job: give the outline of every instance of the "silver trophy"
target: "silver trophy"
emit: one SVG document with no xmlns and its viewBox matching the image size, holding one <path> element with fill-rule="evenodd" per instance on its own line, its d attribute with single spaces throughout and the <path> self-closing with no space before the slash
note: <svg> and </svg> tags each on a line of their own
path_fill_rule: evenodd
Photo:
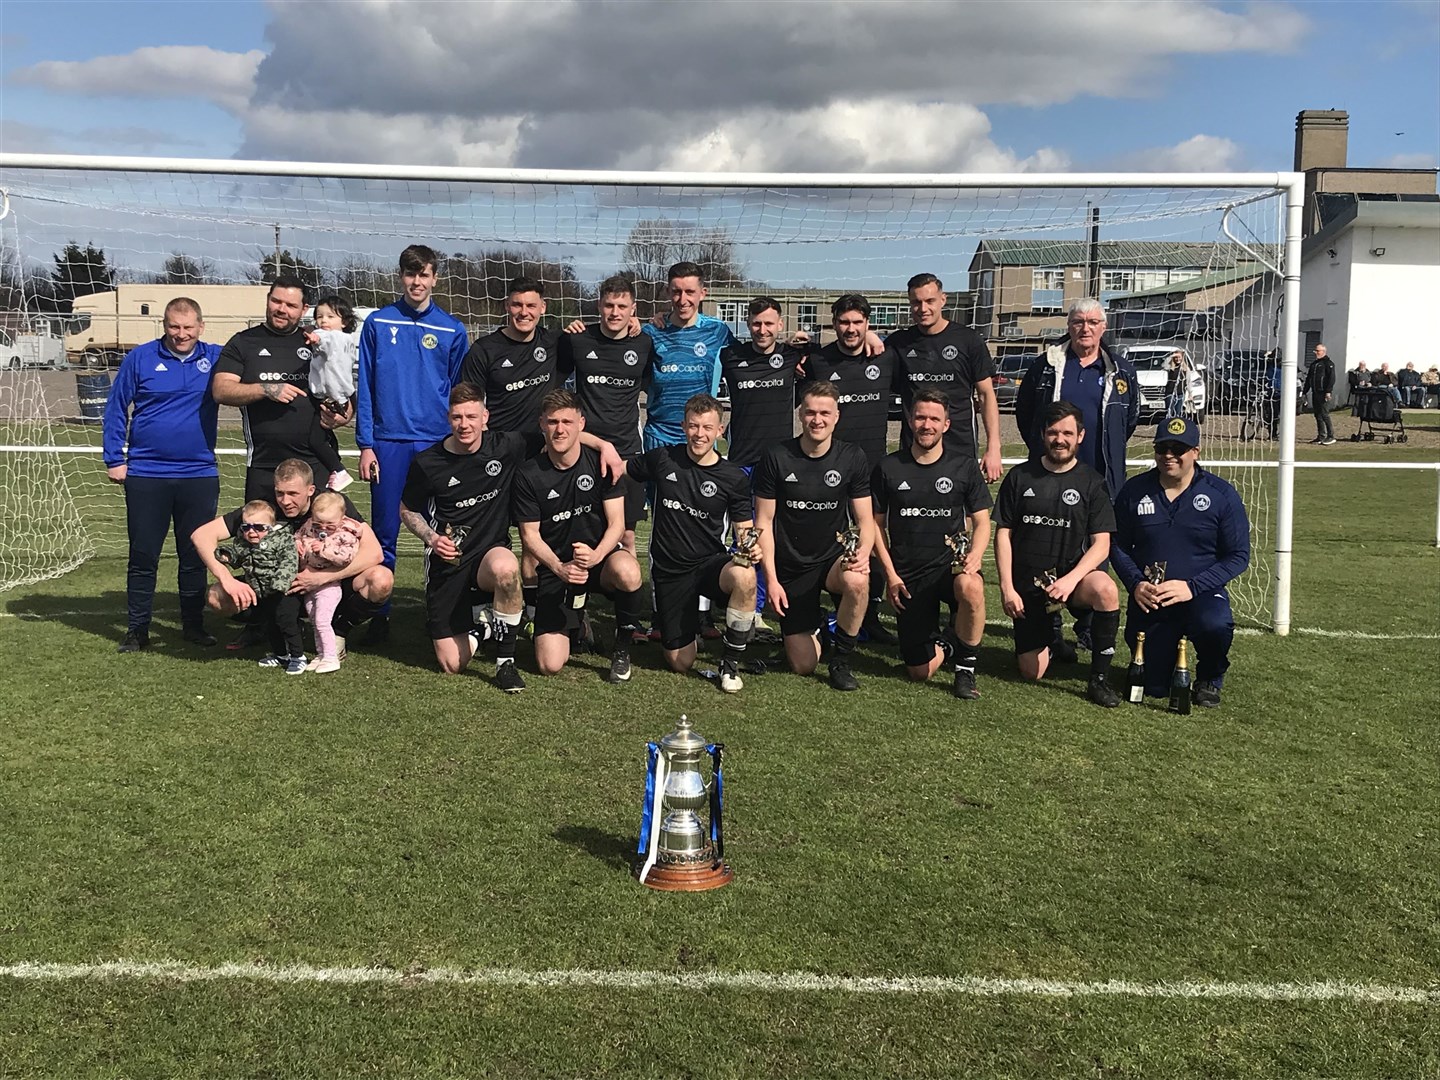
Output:
<svg viewBox="0 0 1440 1080">
<path fill-rule="evenodd" d="M 640 881 L 651 888 L 668 891 L 702 891 L 726 885 L 734 875 L 723 857 L 721 778 L 722 745 L 711 747 L 694 730 L 688 718 L 682 715 L 675 730 L 656 743 L 648 786 L 650 790 L 643 828 L 642 851 L 647 856 L 635 870 Z"/>
<path fill-rule="evenodd" d="M 852 523 L 844 530 L 836 533 L 836 540 L 842 545 L 842 557 L 846 564 L 850 564 L 854 562 L 860 543 L 860 533 L 858 525 Z"/>
<path fill-rule="evenodd" d="M 1054 568 L 1042 571 L 1034 577 L 1033 583 L 1047 599 L 1046 612 L 1050 614 L 1054 614 L 1060 611 L 1063 604 L 1048 597 L 1046 590 L 1058 580 Z"/>
<path fill-rule="evenodd" d="M 971 535 L 962 527 L 952 534 L 946 536 L 944 540 L 945 545 L 952 551 L 951 568 L 952 575 L 961 575 L 964 571 L 964 564 L 971 547 Z"/>
<path fill-rule="evenodd" d="M 460 562 L 459 551 L 469 530 L 464 526 L 453 526 L 447 522 L 442 529 L 443 535 L 451 539 L 457 549 L 457 555 L 452 558 L 441 558 L 450 565 L 456 565 Z"/>
<path fill-rule="evenodd" d="M 760 553 L 758 545 L 761 530 L 754 527 L 743 527 L 734 529 L 733 542 L 730 550 L 731 560 L 735 565 L 743 567 L 750 567 L 760 560 Z"/>
<path fill-rule="evenodd" d="M 1144 580 L 1154 585 L 1162 584 L 1166 579 L 1167 562 L 1159 561 L 1147 565 L 1143 568 L 1142 573 Z"/>
</svg>

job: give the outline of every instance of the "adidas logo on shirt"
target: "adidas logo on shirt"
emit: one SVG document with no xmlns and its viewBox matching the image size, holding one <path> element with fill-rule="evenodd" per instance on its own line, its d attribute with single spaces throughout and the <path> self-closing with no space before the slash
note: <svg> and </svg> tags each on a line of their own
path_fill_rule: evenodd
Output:
<svg viewBox="0 0 1440 1080">
<path fill-rule="evenodd" d="M 898 486 L 897 490 L 911 490 L 910 486 L 907 481 L 903 481 Z"/>
<path fill-rule="evenodd" d="M 1137 515 L 1153 515 L 1156 511 L 1156 507 L 1154 501 L 1147 495 L 1141 499 L 1137 506 L 1136 511 Z"/>
<path fill-rule="evenodd" d="M 447 487 L 459 486 L 460 482 L 457 478 L 452 475 L 449 480 Z"/>
<path fill-rule="evenodd" d="M 1023 493 L 1022 497 L 1035 497 L 1035 493 L 1033 488 L 1027 488 Z"/>
<path fill-rule="evenodd" d="M 157 372 L 162 372 L 169 370 L 163 362 L 158 362 L 154 370 Z"/>
<path fill-rule="evenodd" d="M 505 358 L 500 366 L 505 368 L 512 367 L 513 365 L 509 358 Z"/>
<path fill-rule="evenodd" d="M 674 482 L 678 482 L 678 477 L 673 471 L 664 478 L 668 481 Z"/>
<path fill-rule="evenodd" d="M 916 358 L 917 354 L 915 350 L 911 349 L 905 354 L 906 358 Z"/>
<path fill-rule="evenodd" d="M 269 350 L 263 347 L 258 354 L 258 356 L 263 357 L 268 357 L 272 355 Z"/>
<path fill-rule="evenodd" d="M 547 498 L 551 499 L 558 498 L 560 494 L 556 490 L 552 488 L 548 493 Z"/>
<path fill-rule="evenodd" d="M 785 477 L 785 482 L 799 482 L 797 477 L 793 472 Z"/>
<path fill-rule="evenodd" d="M 598 359 L 597 354 L 592 350 L 588 352 L 586 358 L 589 359 Z"/>
</svg>

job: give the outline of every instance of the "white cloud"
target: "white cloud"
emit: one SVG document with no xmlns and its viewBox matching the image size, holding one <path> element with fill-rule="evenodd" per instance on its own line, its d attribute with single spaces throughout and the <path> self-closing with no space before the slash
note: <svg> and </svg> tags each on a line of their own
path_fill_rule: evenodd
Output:
<svg viewBox="0 0 1440 1080">
<path fill-rule="evenodd" d="M 226 52 L 203 46 L 148 46 L 128 54 L 97 57 L 81 61 L 44 61 L 9 73 L 10 81 L 58 92 L 90 96 L 112 96 L 136 98 L 182 99 L 205 98 L 234 113 L 241 112 L 251 99 L 256 72 L 264 55 L 259 49 L 243 53 Z"/>
<path fill-rule="evenodd" d="M 1416 152 L 1401 152 L 1384 157 L 1375 162 L 1374 167 L 1381 168 L 1404 169 L 1433 169 L 1437 167 L 1437 157 L 1434 153 Z"/>
<path fill-rule="evenodd" d="M 1239 144 L 1226 137 L 1198 134 L 1171 146 L 1141 150 L 1125 154 L 1115 161 L 1111 167 L 1121 170 L 1143 172 L 1221 172 L 1242 171 L 1244 154 Z"/>
</svg>

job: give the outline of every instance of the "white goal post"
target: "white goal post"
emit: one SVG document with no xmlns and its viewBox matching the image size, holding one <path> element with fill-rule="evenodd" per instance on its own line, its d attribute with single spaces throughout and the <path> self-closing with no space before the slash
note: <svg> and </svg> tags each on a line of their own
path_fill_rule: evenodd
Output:
<svg viewBox="0 0 1440 1080">
<path fill-rule="evenodd" d="M 878 331 L 908 324 L 904 281 L 925 270 L 945 280 L 951 315 L 985 332 L 1011 392 L 1017 366 L 1060 332 L 1064 302 L 1097 292 L 1151 374 L 1140 376 L 1151 424 L 1170 406 L 1160 354 L 1181 348 L 1205 385 L 1203 460 L 1239 486 L 1253 517 L 1254 561 L 1233 589 L 1238 618 L 1289 633 L 1296 410 L 1272 407 L 1273 438 L 1247 442 L 1240 433 L 1264 411 L 1265 354 L 1278 355 L 1278 401 L 1296 402 L 1300 349 L 1298 310 L 1303 175 L 1289 172 L 903 175 L 645 173 L 0 154 L 0 344 L 23 337 L 64 338 L 64 364 L 29 365 L 0 347 L 0 446 L 51 451 L 42 469 L 0 459 L 0 589 L 24 579 L 13 572 L 46 545 L 14 511 L 30 483 L 67 500 L 89 536 L 73 550 L 124 551 L 123 506 L 94 453 L 99 433 L 79 400 L 79 375 L 102 373 L 126 348 L 157 333 L 164 300 L 197 286 L 258 285 L 277 265 L 365 307 L 392 298 L 394 258 L 407 243 L 429 243 L 445 262 L 437 300 L 466 323 L 473 337 L 500 324 L 507 278 L 532 275 L 545 282 L 551 324 L 589 311 L 598 281 L 622 269 L 634 276 L 641 301 L 660 299 L 665 265 L 682 257 L 702 263 L 712 281 L 705 310 L 744 329 L 746 300 L 760 294 L 780 299 L 788 329 L 828 326 L 830 299 L 849 290 L 869 295 Z M 207 329 L 261 319 L 263 302 L 247 312 L 206 308 Z M 1140 427 L 1130 456 L 1145 457 L 1152 428 Z M 86 296 L 69 317 L 53 314 L 62 301 Z M 238 459 L 222 457 L 222 480 L 239 475 Z M 236 446 L 236 430 L 222 416 L 222 446 Z M 1241 464 L 1274 453 L 1273 469 Z"/>
</svg>

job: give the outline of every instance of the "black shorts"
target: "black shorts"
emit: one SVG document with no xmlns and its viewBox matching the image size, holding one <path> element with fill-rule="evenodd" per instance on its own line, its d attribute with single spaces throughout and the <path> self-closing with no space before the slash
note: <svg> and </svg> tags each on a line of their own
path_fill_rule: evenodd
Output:
<svg viewBox="0 0 1440 1080">
<path fill-rule="evenodd" d="M 582 612 L 596 592 L 609 597 L 610 593 L 600 588 L 601 575 L 609 560 L 619 549 L 618 548 L 590 569 L 584 589 L 587 603 L 577 610 L 566 601 L 571 588 L 580 588 L 563 581 L 544 566 L 539 567 L 533 629 L 534 636 L 552 633 L 568 633 L 579 628 Z"/>
<path fill-rule="evenodd" d="M 787 594 L 787 613 L 779 619 L 782 635 L 808 634 L 820 629 L 824 616 L 821 604 L 821 594 L 825 589 L 825 581 L 835 562 L 831 561 L 797 571 L 789 571 L 777 568 L 777 578 Z M 832 601 L 838 594 L 830 593 Z"/>
<path fill-rule="evenodd" d="M 624 507 L 624 523 L 627 530 L 634 530 L 637 523 L 647 519 L 646 506 L 646 485 L 626 475 L 621 482 L 625 486 Z"/>
<path fill-rule="evenodd" d="M 699 597 L 705 596 L 718 603 L 728 604 L 729 594 L 720 585 L 721 574 L 731 561 L 729 554 L 719 553 L 685 573 L 667 576 L 652 569 L 651 578 L 655 606 L 656 622 L 660 631 L 662 648 L 673 651 L 685 648 L 695 641 L 700 628 Z"/>
<path fill-rule="evenodd" d="M 911 595 L 904 608 L 896 613 L 897 627 L 901 656 L 906 666 L 918 666 L 929 663 L 933 656 L 933 642 L 939 627 L 940 607 L 945 604 L 953 615 L 959 604 L 955 597 L 955 576 L 946 565 L 937 570 L 914 580 L 906 578 L 906 586 Z"/>
<path fill-rule="evenodd" d="M 425 555 L 425 583 L 426 629 L 432 640 L 464 635 L 474 628 L 474 606 L 493 601 L 493 594 L 480 591 L 476 583 L 476 573 L 485 552 L 481 551 L 463 558 L 458 565 L 450 565 L 430 551 Z"/>
<path fill-rule="evenodd" d="M 1021 618 L 1014 620 L 1014 648 L 1017 655 L 1036 651 L 1050 646 L 1054 639 L 1054 617 L 1046 608 L 1052 603 L 1043 593 L 1022 594 L 1024 602 L 1024 612 Z"/>
</svg>

